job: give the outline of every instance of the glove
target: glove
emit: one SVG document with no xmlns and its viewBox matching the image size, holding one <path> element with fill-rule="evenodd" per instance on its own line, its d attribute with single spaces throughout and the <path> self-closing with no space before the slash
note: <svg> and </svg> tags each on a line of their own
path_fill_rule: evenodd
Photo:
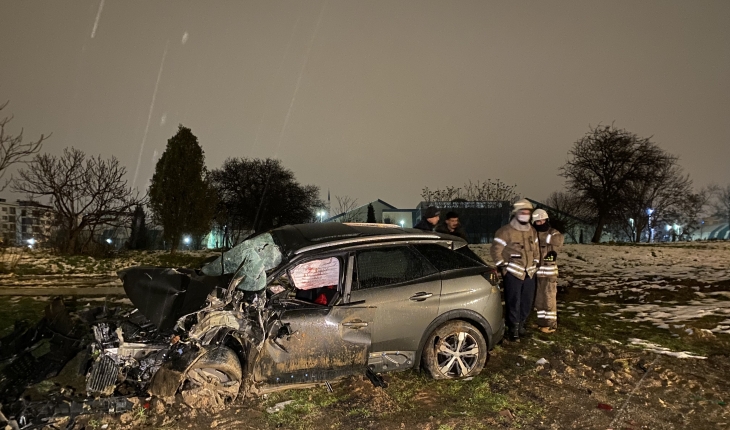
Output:
<svg viewBox="0 0 730 430">
<path fill-rule="evenodd" d="M 505 265 L 499 265 L 498 268 L 499 272 L 503 278 L 506 276 L 507 270 L 507 266 Z"/>
<path fill-rule="evenodd" d="M 547 253 L 543 260 L 545 262 L 555 262 L 557 258 L 557 254 L 555 251 L 551 251 Z"/>
<path fill-rule="evenodd" d="M 526 270 L 527 274 L 531 279 L 534 276 L 537 271 L 537 268 L 530 268 Z"/>
</svg>

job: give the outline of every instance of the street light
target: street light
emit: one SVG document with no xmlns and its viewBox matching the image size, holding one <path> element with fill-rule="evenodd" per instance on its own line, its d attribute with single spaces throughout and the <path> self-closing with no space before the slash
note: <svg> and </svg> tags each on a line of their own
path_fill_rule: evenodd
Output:
<svg viewBox="0 0 730 430">
<path fill-rule="evenodd" d="M 700 229 L 700 233 L 699 240 L 702 240 L 702 232 L 705 221 L 703 220 L 701 220 L 700 223 L 701 224 Z"/>
<path fill-rule="evenodd" d="M 112 244 L 112 240 L 111 238 L 107 238 L 106 241 L 108 244 Z"/>
<path fill-rule="evenodd" d="M 401 220 L 400 223 L 401 228 L 405 227 L 404 226 L 405 221 L 403 220 Z"/>
<path fill-rule="evenodd" d="M 651 217 L 651 216 L 654 211 L 651 207 L 647 209 L 648 218 L 647 223 L 647 228 L 648 226 L 650 232 L 649 235 L 649 242 L 653 242 L 653 238 L 654 228 L 652 228 Z"/>
<path fill-rule="evenodd" d="M 191 237 L 189 236 L 185 236 L 183 239 L 183 241 L 185 245 L 189 245 L 191 242 Z"/>
</svg>

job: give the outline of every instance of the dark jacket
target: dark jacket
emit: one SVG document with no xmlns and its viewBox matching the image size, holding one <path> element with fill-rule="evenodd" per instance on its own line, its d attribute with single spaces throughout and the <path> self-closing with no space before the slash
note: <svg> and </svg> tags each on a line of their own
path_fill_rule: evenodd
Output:
<svg viewBox="0 0 730 430">
<path fill-rule="evenodd" d="M 467 239 L 466 234 L 461 225 L 457 226 L 454 231 L 449 231 L 449 229 L 443 221 L 436 226 L 435 231 L 439 233 L 442 233 L 460 237 L 465 240 Z"/>
<path fill-rule="evenodd" d="M 421 219 L 413 228 L 418 229 L 430 232 L 433 231 L 434 227 L 425 219 Z"/>
</svg>

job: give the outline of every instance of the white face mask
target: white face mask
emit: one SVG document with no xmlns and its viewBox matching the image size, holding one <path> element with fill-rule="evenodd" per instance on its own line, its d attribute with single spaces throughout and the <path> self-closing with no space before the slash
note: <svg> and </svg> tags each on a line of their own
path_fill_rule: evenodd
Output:
<svg viewBox="0 0 730 430">
<path fill-rule="evenodd" d="M 528 214 L 518 214 L 517 216 L 517 220 L 522 223 L 526 223 L 530 221 L 531 216 Z"/>
</svg>

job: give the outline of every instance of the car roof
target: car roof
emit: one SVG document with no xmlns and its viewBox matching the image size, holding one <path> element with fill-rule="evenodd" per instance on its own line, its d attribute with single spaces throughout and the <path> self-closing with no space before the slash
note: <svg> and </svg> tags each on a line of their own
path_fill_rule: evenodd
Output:
<svg viewBox="0 0 730 430">
<path fill-rule="evenodd" d="M 289 225 L 271 230 L 271 234 L 284 255 L 291 255 L 306 252 L 310 250 L 326 248 L 336 246 L 355 245 L 359 243 L 369 243 L 385 241 L 414 240 L 443 240 L 452 241 L 461 239 L 450 236 L 409 228 L 402 228 L 396 225 L 386 224 L 342 223 L 331 222 L 329 223 L 317 223 Z"/>
</svg>

